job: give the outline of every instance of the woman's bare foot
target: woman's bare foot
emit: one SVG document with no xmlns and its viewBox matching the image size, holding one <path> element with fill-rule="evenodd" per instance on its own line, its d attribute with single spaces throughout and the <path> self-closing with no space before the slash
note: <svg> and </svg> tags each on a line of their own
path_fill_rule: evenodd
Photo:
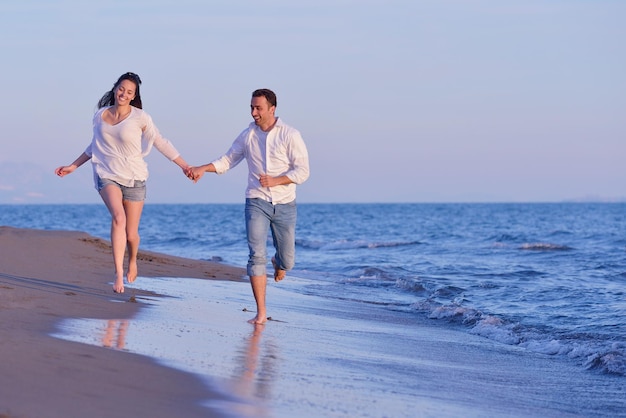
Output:
<svg viewBox="0 0 626 418">
<path fill-rule="evenodd" d="M 113 291 L 116 293 L 124 293 L 124 289 L 123 276 L 121 277 L 117 277 L 114 283 L 113 287 Z"/>
<path fill-rule="evenodd" d="M 127 279 L 128 283 L 134 283 L 137 277 L 138 273 L 137 264 L 136 260 L 133 262 L 129 262 L 127 274 Z"/>
</svg>

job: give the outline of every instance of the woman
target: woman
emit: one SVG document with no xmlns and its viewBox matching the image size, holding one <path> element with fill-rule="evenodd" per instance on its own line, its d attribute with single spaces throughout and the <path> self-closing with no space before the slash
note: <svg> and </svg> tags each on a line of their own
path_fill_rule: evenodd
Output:
<svg viewBox="0 0 626 418">
<path fill-rule="evenodd" d="M 127 279 L 130 284 L 137 278 L 137 257 L 140 238 L 138 228 L 146 194 L 147 165 L 144 160 L 153 146 L 165 156 L 182 168 L 184 174 L 189 177 L 190 173 L 189 166 L 170 142 L 161 136 L 148 113 L 143 111 L 140 90 L 141 81 L 138 75 L 128 72 L 119 77 L 113 88 L 102 97 L 98 103 L 98 109 L 93 119 L 93 138 L 91 143 L 81 155 L 70 165 L 58 167 L 54 172 L 61 177 L 69 174 L 86 162 L 91 159 L 93 168 L 95 186 L 112 216 L 111 231 L 112 250 L 115 268 L 114 293 L 124 293 L 123 261 L 126 247 L 129 253 Z"/>
</svg>

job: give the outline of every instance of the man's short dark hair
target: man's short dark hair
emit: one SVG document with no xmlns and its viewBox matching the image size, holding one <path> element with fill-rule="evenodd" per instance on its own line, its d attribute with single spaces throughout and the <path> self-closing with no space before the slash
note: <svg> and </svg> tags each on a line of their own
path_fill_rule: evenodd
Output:
<svg viewBox="0 0 626 418">
<path fill-rule="evenodd" d="M 266 89 L 257 89 L 252 93 L 252 97 L 265 97 L 266 99 L 270 104 L 272 106 L 276 107 L 277 105 L 277 99 L 275 94 L 272 90 Z"/>
</svg>

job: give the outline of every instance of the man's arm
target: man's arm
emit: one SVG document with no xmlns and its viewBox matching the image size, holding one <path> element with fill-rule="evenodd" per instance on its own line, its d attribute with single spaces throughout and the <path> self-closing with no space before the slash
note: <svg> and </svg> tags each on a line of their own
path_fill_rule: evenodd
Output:
<svg viewBox="0 0 626 418">
<path fill-rule="evenodd" d="M 285 175 L 277 177 L 272 177 L 266 174 L 261 174 L 259 179 L 261 186 L 266 187 L 272 187 L 281 185 L 285 185 L 293 183 L 293 182 L 289 177 Z"/>
<path fill-rule="evenodd" d="M 194 182 L 194 183 L 198 181 L 206 172 L 211 172 L 215 173 L 216 169 L 213 163 L 203 165 L 194 167 L 190 167 L 189 172 L 190 170 L 190 177 Z"/>
</svg>

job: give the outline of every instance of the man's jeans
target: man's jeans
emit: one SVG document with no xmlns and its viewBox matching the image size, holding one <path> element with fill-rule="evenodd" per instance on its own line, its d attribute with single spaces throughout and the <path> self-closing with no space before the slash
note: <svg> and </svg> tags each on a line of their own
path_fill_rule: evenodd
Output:
<svg viewBox="0 0 626 418">
<path fill-rule="evenodd" d="M 295 230 L 297 213 L 295 201 L 285 204 L 273 204 L 257 198 L 251 199 L 247 198 L 245 208 L 246 228 L 249 251 L 249 258 L 247 266 L 247 272 L 249 276 L 266 276 L 267 258 L 267 247 L 268 233 L 271 228 L 277 267 L 284 270 L 290 270 L 295 265 Z"/>
</svg>

